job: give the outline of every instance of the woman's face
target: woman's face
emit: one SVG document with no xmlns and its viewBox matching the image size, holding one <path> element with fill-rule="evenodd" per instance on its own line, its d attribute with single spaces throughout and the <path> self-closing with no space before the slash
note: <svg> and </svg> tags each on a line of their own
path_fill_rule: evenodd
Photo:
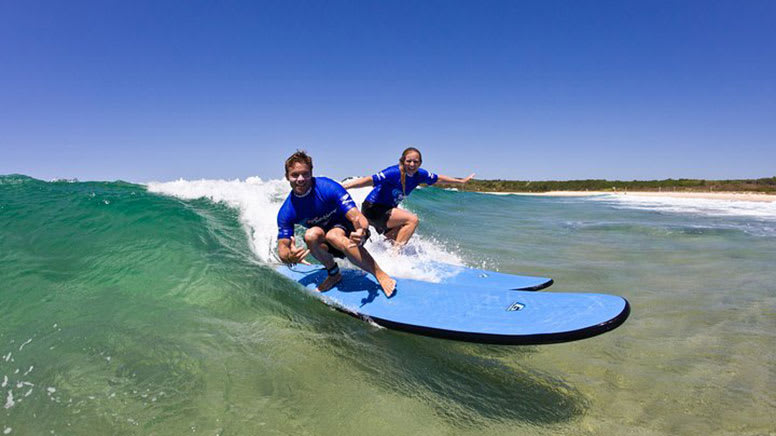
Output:
<svg viewBox="0 0 776 436">
<path fill-rule="evenodd" d="M 421 159 L 419 153 L 411 151 L 405 155 L 403 162 L 405 171 L 406 171 L 407 175 L 412 176 L 415 174 L 420 167 L 421 163 Z"/>
</svg>

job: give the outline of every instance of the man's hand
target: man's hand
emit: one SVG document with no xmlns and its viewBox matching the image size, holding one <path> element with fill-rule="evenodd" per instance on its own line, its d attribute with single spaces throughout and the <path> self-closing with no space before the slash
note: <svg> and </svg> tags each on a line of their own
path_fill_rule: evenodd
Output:
<svg viewBox="0 0 776 436">
<path fill-rule="evenodd" d="M 352 248 L 357 246 L 361 246 L 365 243 L 369 236 L 367 231 L 361 228 L 352 232 L 351 231 L 349 238 L 352 243 L 347 248 Z"/>
<path fill-rule="evenodd" d="M 309 265 L 309 263 L 303 259 L 310 253 L 310 249 L 298 247 L 295 244 L 295 240 L 292 235 L 289 249 L 289 253 L 285 259 L 283 259 L 285 263 L 291 264 L 295 264 L 300 263 Z"/>
</svg>

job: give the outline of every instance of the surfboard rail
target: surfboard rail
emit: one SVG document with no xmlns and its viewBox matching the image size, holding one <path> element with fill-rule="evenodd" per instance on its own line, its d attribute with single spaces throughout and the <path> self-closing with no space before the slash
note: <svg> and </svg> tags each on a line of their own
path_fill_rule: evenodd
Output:
<svg viewBox="0 0 776 436">
<path fill-rule="evenodd" d="M 373 322 L 385 328 L 436 338 L 468 342 L 499 345 L 543 345 L 570 342 L 594 337 L 615 329 L 624 323 L 630 315 L 630 305 L 627 299 L 624 309 L 615 317 L 602 323 L 585 328 L 569 331 L 555 333 L 520 335 L 503 335 L 449 330 L 401 323 L 375 317 L 363 316 L 358 313 L 337 307 L 334 308 L 352 316 Z"/>
</svg>

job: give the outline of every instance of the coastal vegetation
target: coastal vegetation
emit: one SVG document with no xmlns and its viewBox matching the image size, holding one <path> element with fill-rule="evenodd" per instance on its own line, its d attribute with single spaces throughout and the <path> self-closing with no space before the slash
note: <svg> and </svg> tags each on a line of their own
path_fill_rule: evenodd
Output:
<svg viewBox="0 0 776 436">
<path fill-rule="evenodd" d="M 665 191 L 688 192 L 755 192 L 776 194 L 776 177 L 769 178 L 720 180 L 688 179 L 640 180 L 626 181 L 597 179 L 558 181 L 483 180 L 474 179 L 463 185 L 437 184 L 443 188 L 456 188 L 460 190 L 484 192 L 538 192 L 561 191 L 636 191 L 659 192 Z"/>
</svg>

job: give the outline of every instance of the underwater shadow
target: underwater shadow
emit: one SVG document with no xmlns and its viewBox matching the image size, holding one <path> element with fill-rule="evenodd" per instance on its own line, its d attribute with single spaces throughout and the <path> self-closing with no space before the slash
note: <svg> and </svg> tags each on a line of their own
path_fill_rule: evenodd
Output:
<svg viewBox="0 0 776 436">
<path fill-rule="evenodd" d="M 327 341 L 317 341 L 311 344 L 343 359 L 367 376 L 369 380 L 384 389 L 411 398 L 415 398 L 433 407 L 437 414 L 452 425 L 461 428 L 477 428 L 498 421 L 513 421 L 538 425 L 547 425 L 572 421 L 585 413 L 589 404 L 582 393 L 559 377 L 520 363 L 538 350 L 536 346 L 519 347 L 470 344 L 424 337 L 382 329 L 377 331 L 360 321 L 343 317 L 339 320 L 314 319 L 311 328 L 332 332 Z M 331 312 L 331 316 L 338 316 L 337 312 Z"/>
<path fill-rule="evenodd" d="M 500 421 L 544 426 L 572 421 L 583 415 L 589 406 L 587 398 L 562 378 L 536 368 L 526 360 L 540 349 L 536 346 L 503 346 L 462 342 L 432 338 L 376 327 L 364 321 L 337 311 L 306 311 L 301 315 L 297 306 L 293 311 L 299 329 L 315 331 L 316 335 L 300 335 L 309 345 L 341 359 L 375 385 L 383 389 L 431 406 L 437 415 L 450 425 L 462 429 L 477 429 Z M 369 289 L 368 300 L 381 292 L 379 286 L 359 271 L 342 271 L 349 274 L 342 292 L 363 292 L 365 288 Z M 325 269 L 311 274 L 297 282 L 305 286 L 312 283 L 320 283 L 326 276 Z"/>
</svg>

